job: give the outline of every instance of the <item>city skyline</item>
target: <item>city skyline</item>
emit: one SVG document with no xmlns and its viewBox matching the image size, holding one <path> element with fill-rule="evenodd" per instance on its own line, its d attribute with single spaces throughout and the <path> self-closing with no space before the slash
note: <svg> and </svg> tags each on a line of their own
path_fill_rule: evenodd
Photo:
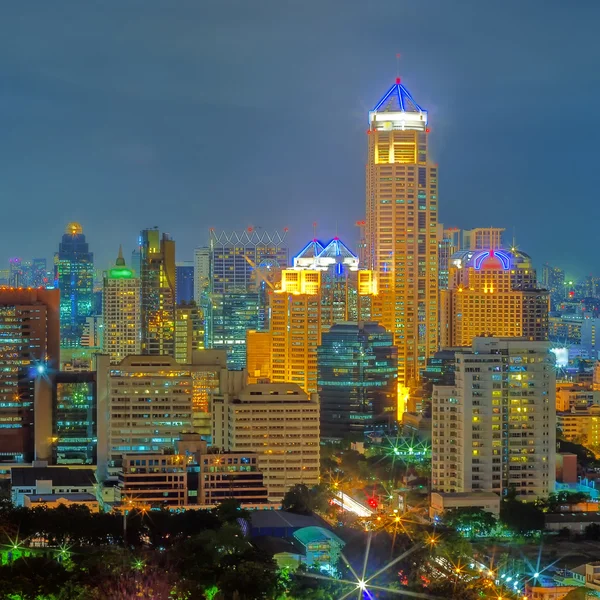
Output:
<svg viewBox="0 0 600 600">
<path fill-rule="evenodd" d="M 122 5 L 119 34 L 112 33 L 113 19 L 86 6 L 70 6 L 69 23 L 41 2 L 23 19 L 22 8 L 6 8 L 3 20 L 6 30 L 0 43 L 6 88 L 0 156 L 4 166 L 3 194 L 11 208 L 29 203 L 27 245 L 16 228 L 4 231 L 0 260 L 16 255 L 51 256 L 46 240 L 55 239 L 69 220 L 82 223 L 100 266 L 111 264 L 113 247 L 134 245 L 138 230 L 157 224 L 179 242 L 180 258 L 192 256 L 193 248 L 204 243 L 208 228 L 238 230 L 251 225 L 269 230 L 290 227 L 289 247 L 300 246 L 315 220 L 327 238 L 337 232 L 352 248 L 356 221 L 363 218 L 364 117 L 377 96 L 392 83 L 397 70 L 395 55 L 401 53 L 399 72 L 412 94 L 430 111 L 432 156 L 439 165 L 443 195 L 439 221 L 463 228 L 491 225 L 504 227 L 540 261 L 559 265 L 575 277 L 594 272 L 593 219 L 583 219 L 577 228 L 564 228 L 565 199 L 573 198 L 576 188 L 595 189 L 598 181 L 590 145 L 600 129 L 597 119 L 586 110 L 576 111 L 568 123 L 555 121 L 556 111 L 591 106 L 599 88 L 594 68 L 599 49 L 589 43 L 598 7 L 588 6 L 586 15 L 565 13 L 557 1 L 527 4 L 511 2 L 496 10 L 468 1 L 469 25 L 454 8 L 432 1 L 419 5 L 419 14 L 427 14 L 427 45 L 412 25 L 416 9 L 384 1 L 372 17 L 355 2 L 345 3 L 344 28 L 338 26 L 339 13 L 332 4 L 321 9 L 317 21 L 309 5 L 290 10 L 267 0 L 250 12 L 241 2 L 230 1 L 229 8 L 185 5 L 174 15 L 156 3 L 146 3 L 142 15 L 131 5 Z M 253 147 L 235 167 L 224 159 L 230 137 L 236 135 L 240 148 Z M 579 31 L 578 44 L 556 44 L 562 31 L 571 25 Z M 551 141 L 567 135 L 571 140 L 557 157 Z M 578 202 L 580 215 L 595 211 L 592 197 Z M 513 123 L 526 130 L 527 144 L 516 144 Z M 336 106 L 336 119 L 321 118 L 329 106 Z M 523 10 L 522 20 L 513 20 L 511 7 Z M 287 88 L 284 103 L 278 102 L 282 80 Z M 243 126 L 225 116 L 239 113 Z M 540 26 L 532 33 L 528 16 Z M 275 101 L 279 126 L 272 121 Z M 304 48 L 310 34 L 314 48 Z M 558 82 L 565 93 L 554 93 Z M 252 48 L 250 63 L 244 49 Z"/>
</svg>

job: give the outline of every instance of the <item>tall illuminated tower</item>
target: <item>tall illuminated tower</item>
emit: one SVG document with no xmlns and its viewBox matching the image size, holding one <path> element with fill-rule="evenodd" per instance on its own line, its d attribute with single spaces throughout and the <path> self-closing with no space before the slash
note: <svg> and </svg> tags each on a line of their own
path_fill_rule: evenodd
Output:
<svg viewBox="0 0 600 600">
<path fill-rule="evenodd" d="M 103 349 L 104 353 L 109 355 L 111 364 L 118 363 L 129 355 L 140 354 L 141 350 L 140 283 L 140 279 L 127 267 L 120 247 L 115 266 L 104 274 L 103 297 L 103 306 L 104 328 Z"/>
<path fill-rule="evenodd" d="M 59 247 L 59 251 L 55 255 L 55 277 L 60 293 L 60 329 L 61 347 L 79 347 L 86 319 L 92 314 L 94 269 L 93 264 L 93 253 L 89 252 L 89 247 L 80 224 L 73 222 L 68 224 Z"/>
<path fill-rule="evenodd" d="M 365 235 L 367 267 L 374 271 L 378 280 L 378 311 L 374 311 L 373 318 L 393 333 L 398 350 L 398 362 L 399 404 L 403 388 L 413 384 L 427 360 L 438 349 L 438 244 L 437 240 L 438 166 L 432 163 L 428 153 L 427 111 L 420 107 L 398 78 L 369 114 L 368 145 L 368 157 L 366 169 L 366 214 Z M 398 406 L 398 413 L 403 412 L 403 406 Z"/>
<path fill-rule="evenodd" d="M 167 234 L 160 235 L 159 229 L 148 229 L 141 232 L 140 241 L 141 309 L 142 339 L 142 353 L 150 355 L 174 355 L 175 345 L 175 292 L 176 277 L 175 254 L 175 241 Z"/>
</svg>

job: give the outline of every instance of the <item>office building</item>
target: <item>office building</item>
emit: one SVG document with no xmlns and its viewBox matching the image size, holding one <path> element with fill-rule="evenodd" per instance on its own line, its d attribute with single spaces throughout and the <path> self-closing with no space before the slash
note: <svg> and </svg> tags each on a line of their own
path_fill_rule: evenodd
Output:
<svg viewBox="0 0 600 600">
<path fill-rule="evenodd" d="M 176 304 L 188 304 L 194 300 L 194 262 L 190 261 L 176 262 Z"/>
<path fill-rule="evenodd" d="M 141 318 L 142 332 L 141 344 L 143 354 L 152 355 L 174 355 L 175 292 L 176 275 L 175 262 L 175 242 L 164 232 L 161 237 L 159 229 L 148 229 L 142 231 L 140 237 Z"/>
<path fill-rule="evenodd" d="M 323 333 L 321 342 L 317 350 L 318 380 L 321 438 L 338 439 L 379 429 L 388 431 L 397 418 L 397 350 L 393 343 L 393 335 L 374 322 L 348 322 L 333 325 L 328 332 Z"/>
<path fill-rule="evenodd" d="M 127 357 L 117 365 L 110 367 L 104 387 L 100 387 L 98 402 L 99 423 L 98 432 L 98 470 L 105 476 L 107 471 L 115 474 L 122 465 L 122 455 L 129 453 L 159 453 L 173 448 L 181 433 L 193 432 L 210 439 L 211 427 L 211 405 L 215 396 L 238 391 L 245 385 L 244 373 L 228 371 L 224 352 L 203 350 L 193 353 L 192 360 L 189 364 L 179 364 L 173 357 L 140 355 Z"/>
<path fill-rule="evenodd" d="M 188 304 L 177 305 L 175 312 L 175 360 L 180 363 L 184 364 L 188 364 L 192 362 L 193 353 L 198 350 L 203 350 L 205 346 L 205 335 L 203 311 L 197 307 L 193 301 Z"/>
<path fill-rule="evenodd" d="M 475 337 L 488 335 L 500 337 L 524 337 L 529 340 L 538 341 L 548 340 L 548 292 L 538 288 L 535 273 L 529 256 L 520 251 L 490 250 L 460 251 L 451 258 L 448 289 L 441 291 L 441 347 L 469 346 Z"/>
<path fill-rule="evenodd" d="M 85 321 L 93 312 L 93 290 L 94 276 L 93 257 L 80 224 L 72 222 L 68 224 L 54 259 L 55 276 L 56 284 L 60 292 L 60 327 L 61 347 L 76 347 L 80 346 Z"/>
<path fill-rule="evenodd" d="M 486 227 L 488 228 L 476 228 L 469 230 L 461 230 L 462 240 L 461 247 L 457 250 L 474 250 L 499 249 L 504 247 L 503 240 L 503 234 L 505 230 L 502 228 Z"/>
<path fill-rule="evenodd" d="M 549 291 L 552 311 L 557 310 L 561 302 L 565 300 L 567 290 L 564 271 L 545 262 L 542 269 L 542 273 L 541 282 L 543 287 Z"/>
<path fill-rule="evenodd" d="M 288 265 L 289 253 L 284 241 L 288 230 L 271 232 L 258 231 L 252 228 L 240 233 L 236 232 L 231 233 L 210 231 L 209 255 L 210 265 L 211 293 L 220 294 L 236 292 L 242 293 L 256 289 L 255 272 L 257 267 L 269 265 L 283 268 Z"/>
<path fill-rule="evenodd" d="M 285 244 L 286 231 L 268 233 L 251 228 L 241 233 L 216 233 L 211 229 L 208 253 L 208 261 L 210 272 L 208 297 L 205 310 L 207 347 L 227 349 L 230 367 L 240 369 L 246 366 L 246 333 L 249 329 L 264 330 L 269 328 L 269 293 L 274 286 L 273 282 L 280 270 L 288 265 L 288 250 Z M 204 251 L 196 253 L 196 264 L 205 265 Z M 202 288 L 201 277 L 199 273 L 197 288 Z"/>
<path fill-rule="evenodd" d="M 204 298 L 206 294 L 210 291 L 210 282 L 211 278 L 210 271 L 210 259 L 211 253 L 208 247 L 195 248 L 194 257 L 194 300 L 198 306 L 203 306 Z"/>
<path fill-rule="evenodd" d="M 378 286 L 378 312 L 371 317 L 394 334 L 398 352 L 398 383 L 403 388 L 414 384 L 427 360 L 438 348 L 438 250 L 437 227 L 438 195 L 438 168 L 431 160 L 428 151 L 428 124 L 427 111 L 421 108 L 398 78 L 369 114 L 369 126 L 367 138 L 368 154 L 366 172 L 366 241 L 368 261 L 366 267 L 374 271 Z M 401 398 L 407 395 L 402 388 Z"/>
<path fill-rule="evenodd" d="M 126 266 L 121 247 L 114 267 L 104 273 L 103 294 L 103 352 L 109 356 L 112 364 L 117 364 L 127 356 L 141 354 L 141 297 L 140 280 L 133 271 Z"/>
<path fill-rule="evenodd" d="M 373 272 L 369 270 L 359 268 L 359 258 L 337 237 L 325 245 L 315 239 L 308 243 L 293 261 L 293 269 L 298 270 L 320 271 L 321 321 L 323 331 L 327 331 L 335 323 L 351 321 L 367 321 L 371 318 L 373 302 L 373 298 L 377 293 L 377 287 Z"/>
<path fill-rule="evenodd" d="M 557 412 L 570 412 L 573 408 L 585 409 L 589 406 L 594 405 L 600 405 L 600 390 L 596 390 L 590 385 L 577 384 L 569 381 L 557 382 L 556 399 L 556 408 Z"/>
<path fill-rule="evenodd" d="M 557 426 L 566 440 L 574 442 L 585 446 L 589 448 L 595 448 L 600 447 L 600 405 L 593 404 L 588 406 L 582 405 L 575 405 L 568 411 L 557 411 Z"/>
<path fill-rule="evenodd" d="M 247 361 L 246 368 L 248 375 L 248 383 L 268 383 L 271 379 L 271 370 L 272 338 L 271 331 L 263 331 L 249 330 L 247 333 Z"/>
<path fill-rule="evenodd" d="M 271 324 L 270 331 L 272 336 L 271 357 L 271 381 L 275 383 L 289 382 L 297 384 L 308 394 L 315 393 L 317 389 L 317 348 L 321 341 L 322 322 L 321 311 L 321 271 L 311 270 L 286 269 L 282 273 L 281 287 L 270 294 Z"/>
<path fill-rule="evenodd" d="M 60 347 L 59 316 L 59 291 L 40 289 L 8 289 L 0 289 L 0 462 L 28 462 L 34 459 L 36 427 L 51 422 L 52 408 L 50 402 L 43 402 L 37 398 L 35 391 L 38 381 L 47 377 L 48 372 L 58 368 Z"/>
<path fill-rule="evenodd" d="M 485 491 L 505 496 L 512 487 L 520 499 L 529 500 L 546 497 L 553 491 L 555 476 L 556 427 L 554 358 L 547 343 L 518 339 L 474 338 L 471 349 L 456 350 L 455 384 L 451 386 L 434 386 L 432 401 L 432 491 L 447 493 Z"/>
<path fill-rule="evenodd" d="M 308 395 L 296 384 L 285 383 L 281 384 L 250 384 L 238 393 L 224 395 L 213 400 L 213 446 L 237 453 L 255 453 L 258 457 L 258 466 L 263 475 L 270 502 L 281 500 L 289 488 L 301 482 L 311 487 L 319 483 L 319 406 L 317 394 Z"/>
<path fill-rule="evenodd" d="M 187 504 L 188 495 L 187 476 L 187 464 L 183 456 L 176 454 L 150 453 L 127 453 L 122 455 L 122 464 L 118 474 L 118 485 L 116 489 L 116 501 L 126 504 L 130 501 L 134 502 L 135 507 L 147 510 L 154 508 L 183 506 Z"/>
<path fill-rule="evenodd" d="M 246 338 L 248 330 L 257 330 L 261 323 L 261 316 L 264 312 L 263 304 L 260 293 L 256 292 L 211 294 L 209 304 L 207 308 L 205 325 L 206 329 L 207 347 L 226 351 L 229 368 L 236 370 L 246 369 Z"/>
<path fill-rule="evenodd" d="M 600 318 L 593 316 L 593 314 L 585 314 L 581 324 L 581 349 L 590 360 L 597 361 L 600 357 Z"/>
<path fill-rule="evenodd" d="M 228 499 L 233 498 L 246 505 L 266 504 L 268 500 L 268 491 L 264 484 L 264 477 L 258 465 L 259 458 L 257 454 L 249 452 L 241 453 L 237 452 L 213 453 L 206 452 L 199 455 L 198 504 L 206 506 L 216 505 Z"/>
</svg>

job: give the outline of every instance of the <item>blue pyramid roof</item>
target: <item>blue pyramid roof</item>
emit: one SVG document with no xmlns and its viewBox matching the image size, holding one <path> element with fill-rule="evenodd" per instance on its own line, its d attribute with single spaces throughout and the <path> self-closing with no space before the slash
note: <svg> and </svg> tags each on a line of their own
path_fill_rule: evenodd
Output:
<svg viewBox="0 0 600 600">
<path fill-rule="evenodd" d="M 338 238 L 336 237 L 323 249 L 318 258 L 322 258 L 326 257 L 331 258 L 341 257 L 342 260 L 347 258 L 352 259 L 357 259 L 357 256 L 349 250 L 345 244 Z"/>
<path fill-rule="evenodd" d="M 424 109 L 418 105 L 407 89 L 401 83 L 398 77 L 395 84 L 391 86 L 374 108 L 372 112 L 398 112 L 427 113 Z"/>
</svg>

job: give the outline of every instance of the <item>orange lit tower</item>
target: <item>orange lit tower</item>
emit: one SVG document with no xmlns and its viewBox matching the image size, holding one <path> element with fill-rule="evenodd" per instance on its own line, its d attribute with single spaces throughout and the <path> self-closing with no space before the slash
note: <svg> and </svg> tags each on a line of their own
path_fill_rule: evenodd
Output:
<svg viewBox="0 0 600 600">
<path fill-rule="evenodd" d="M 431 162 L 428 151 L 428 124 L 427 111 L 420 107 L 398 78 L 369 114 L 369 128 L 367 132 L 368 156 L 366 170 L 366 215 L 365 236 L 367 267 L 374 271 L 378 281 L 380 312 L 372 317 L 394 334 L 398 352 L 398 383 L 402 394 L 406 395 L 406 388 L 418 379 L 420 369 L 426 366 L 427 359 L 438 349 L 438 244 L 437 240 L 438 178 L 438 167 Z M 404 407 L 398 406 L 400 414 Z"/>
</svg>

